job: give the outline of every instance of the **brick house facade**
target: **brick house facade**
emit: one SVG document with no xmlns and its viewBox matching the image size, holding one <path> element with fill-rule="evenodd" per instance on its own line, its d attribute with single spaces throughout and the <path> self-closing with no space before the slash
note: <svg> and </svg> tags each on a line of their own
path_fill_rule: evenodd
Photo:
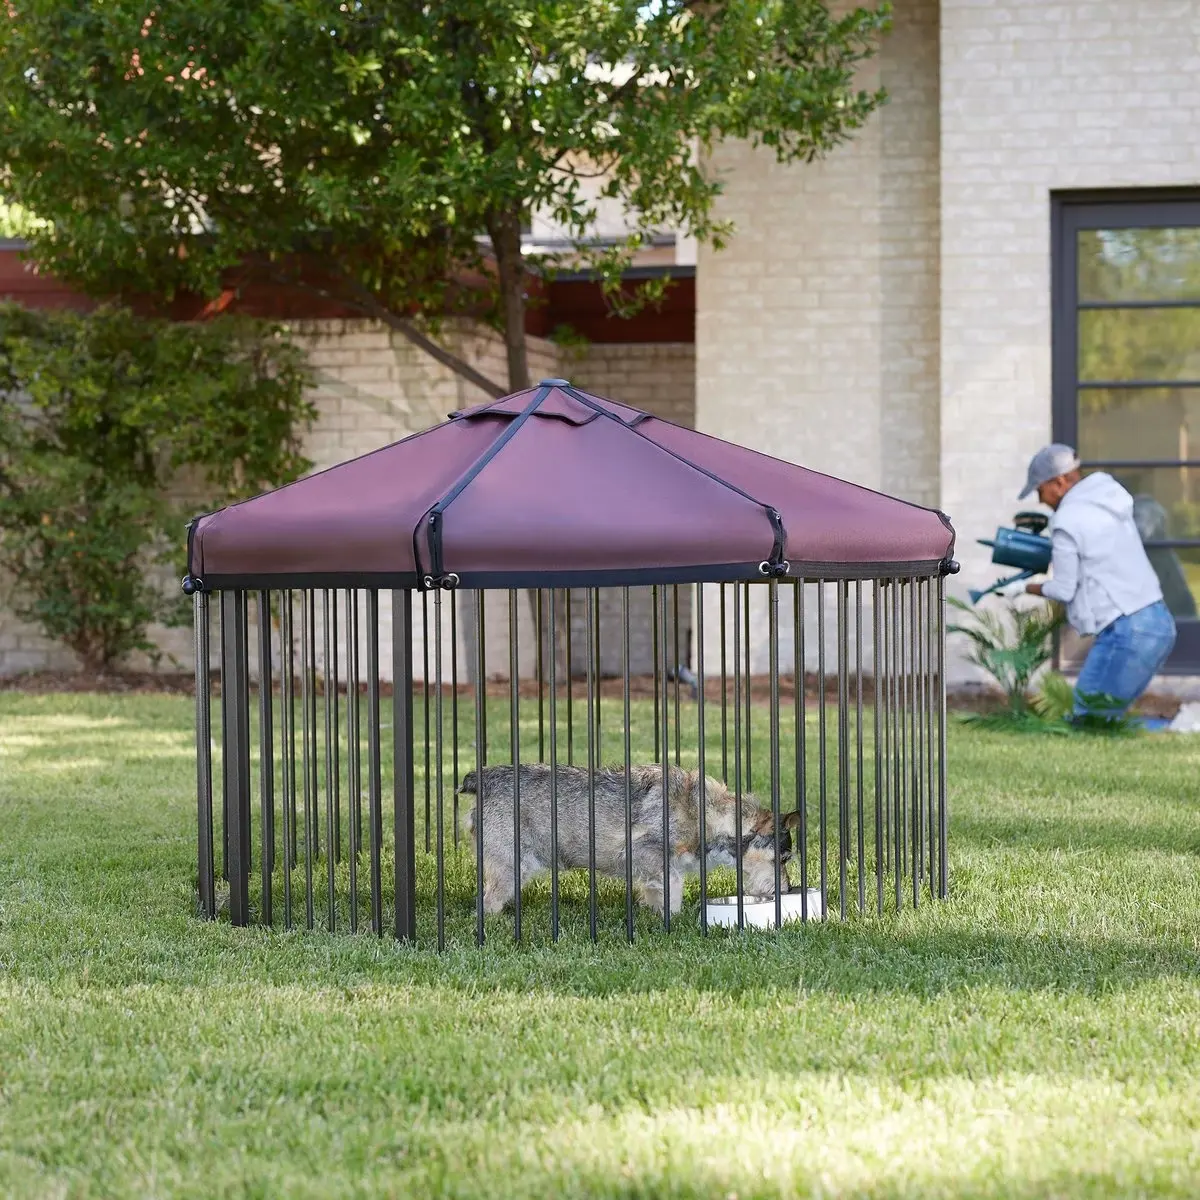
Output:
<svg viewBox="0 0 1200 1200">
<path fill-rule="evenodd" d="M 731 142 L 716 148 L 710 164 L 726 181 L 720 212 L 739 230 L 725 251 L 696 251 L 693 339 L 690 311 L 639 340 L 597 338 L 581 353 L 533 338 L 533 374 L 556 374 L 709 432 L 949 512 L 959 531 L 959 593 L 995 578 L 986 551 L 974 543 L 1011 518 L 1028 455 L 1053 436 L 1105 439 L 1088 406 L 1097 384 L 1081 378 L 1075 345 L 1090 316 L 1074 298 L 1083 251 L 1063 213 L 1097 212 L 1095 239 L 1148 220 L 1165 229 L 1200 229 L 1200 6 L 1194 0 L 895 0 L 895 25 L 864 72 L 864 85 L 887 87 L 889 102 L 851 142 L 816 164 L 779 167 L 769 153 Z M 340 318 L 305 327 L 321 379 L 310 454 L 321 466 L 397 438 L 479 398 L 461 381 L 377 327 Z M 1200 497 L 1200 472 L 1186 451 L 1189 413 L 1200 446 L 1200 368 L 1195 379 L 1117 379 L 1110 407 L 1129 406 L 1145 393 L 1145 424 L 1182 447 L 1167 454 L 1150 435 L 1131 454 L 1130 481 L 1181 514 Z M 45 664 L 56 652 L 0 615 L 0 671 Z M 1200 525 L 1169 528 L 1170 547 L 1196 592 L 1200 587 Z M 1174 669 L 1200 674 L 1200 624 L 1184 615 Z M 498 372 L 500 347 L 474 331 L 460 330 L 474 360 Z M 1138 305 L 1185 305 L 1200 298 L 1187 293 L 1140 296 Z M 1122 307 L 1122 295 L 1093 306 Z"/>
</svg>

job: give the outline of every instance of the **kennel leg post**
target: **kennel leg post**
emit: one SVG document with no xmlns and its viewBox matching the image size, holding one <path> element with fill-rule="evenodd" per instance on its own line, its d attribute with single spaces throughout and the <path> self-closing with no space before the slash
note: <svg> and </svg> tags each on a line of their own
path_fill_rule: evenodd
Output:
<svg viewBox="0 0 1200 1200">
<path fill-rule="evenodd" d="M 358 930 L 358 860 L 362 842 L 361 811 L 361 768 L 358 634 L 358 602 L 356 589 L 348 589 L 346 593 L 347 685 L 347 733 L 348 755 L 347 763 L 349 846 L 349 924 L 352 934 Z"/>
<path fill-rule="evenodd" d="M 768 623 L 770 694 L 769 728 L 770 788 L 774 842 L 775 928 L 782 926 L 782 899 L 781 886 L 783 878 L 781 855 L 780 769 L 779 703 L 779 640 L 778 617 L 778 581 L 772 577 L 768 585 Z"/>
<path fill-rule="evenodd" d="M 224 787 L 225 808 L 228 815 L 229 877 L 230 894 L 229 903 L 231 923 L 237 927 L 249 924 L 250 835 L 250 746 L 247 642 L 245 616 L 246 595 L 243 591 L 228 590 L 221 593 L 223 655 L 228 674 L 222 681 L 222 701 L 226 711 L 227 742 L 223 749 Z"/>
<path fill-rule="evenodd" d="M 557 942 L 560 935 L 558 841 L 558 718 L 557 695 L 557 590 L 550 589 L 548 598 L 549 610 L 549 622 L 551 633 L 549 647 L 549 759 L 551 771 L 550 782 L 551 885 L 551 937 L 553 942 Z"/>
<path fill-rule="evenodd" d="M 816 587 L 818 654 L 818 724 L 819 788 L 818 830 L 819 844 L 819 878 L 821 909 L 821 920 L 826 920 L 828 915 L 828 799 L 827 758 L 826 649 L 825 580 L 818 580 Z"/>
<path fill-rule="evenodd" d="M 198 837 L 198 891 L 200 911 L 204 917 L 212 919 L 216 916 L 213 811 L 211 708 L 210 662 L 210 616 L 208 595 L 199 590 L 194 593 L 195 687 L 196 703 L 197 795 Z"/>
<path fill-rule="evenodd" d="M 855 668 L 856 744 L 857 852 L 858 905 L 860 914 L 864 913 L 866 908 L 865 879 L 864 780 L 863 775 L 864 759 L 863 712 L 862 690 L 863 686 L 863 638 L 862 581 L 858 579 L 855 583 Z"/>
<path fill-rule="evenodd" d="M 474 689 L 475 709 L 475 761 L 476 783 L 475 819 L 476 890 L 476 944 L 482 946 L 485 940 L 485 930 L 483 900 L 484 886 L 483 853 L 483 770 L 486 757 L 485 743 L 486 739 L 485 607 L 485 592 L 479 589 L 475 594 L 476 639 L 475 644 L 476 656 Z"/>
<path fill-rule="evenodd" d="M 625 808 L 624 816 L 625 856 L 625 915 L 627 940 L 632 943 L 634 939 L 634 908 L 633 903 L 632 848 L 631 745 L 630 644 L 630 599 L 629 586 L 624 586 L 622 590 L 623 735 L 624 794 Z"/>
<path fill-rule="evenodd" d="M 331 601 L 331 591 L 325 588 L 322 593 L 322 627 L 324 651 L 323 664 L 323 700 L 325 768 L 327 924 L 329 932 L 336 932 L 336 862 L 339 855 L 336 813 L 337 787 L 335 752 L 337 729 L 334 710 L 337 682 L 333 659 L 335 639 L 332 617 L 337 608 Z"/>
<path fill-rule="evenodd" d="M 413 752 L 413 665 L 412 642 L 413 614 L 412 591 L 407 589 L 392 590 L 393 724 L 393 778 L 395 893 L 395 937 L 406 942 L 416 939 L 414 773 Z"/>
<path fill-rule="evenodd" d="M 702 933 L 707 937 L 708 931 L 707 904 L 708 900 L 706 806 L 706 771 L 705 680 L 704 648 L 705 644 L 704 619 L 705 594 L 702 582 L 695 587 L 696 614 L 698 762 L 699 779 L 698 824 L 700 902 L 700 920 Z M 626 727 L 628 727 L 628 699 L 626 699 Z M 628 748 L 626 770 L 628 779 Z"/>
<path fill-rule="evenodd" d="M 588 817 L 589 844 L 588 857 L 588 906 L 590 939 L 595 943 L 598 935 L 596 835 L 595 781 L 596 761 L 596 688 L 597 684 L 595 632 L 596 600 L 597 590 L 589 587 L 586 592 L 586 676 L 587 696 L 586 705 L 588 734 L 587 745 Z"/>
<path fill-rule="evenodd" d="M 743 838 L 741 801 L 743 780 L 742 761 L 741 650 L 741 586 L 735 582 L 732 589 L 733 669 L 733 739 L 734 759 L 733 768 L 734 790 L 734 815 L 735 847 L 741 847 Z M 735 864 L 737 911 L 737 926 L 740 931 L 745 927 L 743 868 L 742 854 L 735 852 Z"/>
<path fill-rule="evenodd" d="M 262 840 L 260 856 L 261 878 L 261 899 L 260 922 L 268 927 L 273 924 L 272 889 L 275 853 L 274 794 L 274 749 L 272 687 L 271 614 L 270 591 L 260 589 L 258 597 L 259 721 L 260 751 L 260 820 Z"/>
<path fill-rule="evenodd" d="M 297 861 L 297 833 L 294 678 L 293 639 L 293 596 L 290 589 L 281 593 L 281 636 L 282 782 L 283 794 L 281 800 L 282 824 L 284 928 L 289 931 L 293 926 L 291 875 Z"/>
<path fill-rule="evenodd" d="M 945 608 L 945 577 L 939 576 L 937 586 L 937 629 L 936 638 L 938 662 L 938 780 L 937 785 L 938 807 L 938 851 L 939 897 L 948 898 L 948 820 L 946 754 L 946 697 L 945 674 L 946 617 Z"/>
<path fill-rule="evenodd" d="M 513 891 L 514 931 L 514 940 L 520 942 L 522 934 L 522 898 L 520 794 L 520 711 L 517 589 L 509 589 L 509 606 L 510 751 L 513 774 L 513 861 L 514 883 Z"/>
<path fill-rule="evenodd" d="M 794 622 L 793 644 L 794 720 L 796 792 L 796 810 L 799 814 L 798 842 L 797 853 L 799 857 L 801 881 L 801 922 L 808 921 L 808 868 L 807 859 L 808 837 L 807 765 L 807 729 L 805 627 L 805 581 L 798 577 L 794 582 L 793 610 Z"/>
<path fill-rule="evenodd" d="M 444 731 L 443 662 L 442 634 L 443 630 L 442 595 L 440 589 L 434 592 L 434 612 L 435 764 L 436 814 L 436 905 L 437 945 L 439 952 L 445 949 L 445 862 L 443 766 Z"/>
</svg>

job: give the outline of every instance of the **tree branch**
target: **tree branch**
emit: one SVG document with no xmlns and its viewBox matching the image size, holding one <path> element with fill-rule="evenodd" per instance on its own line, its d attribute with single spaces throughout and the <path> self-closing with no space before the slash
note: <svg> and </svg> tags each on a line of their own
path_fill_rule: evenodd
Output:
<svg viewBox="0 0 1200 1200">
<path fill-rule="evenodd" d="M 267 274 L 277 283 L 295 287 L 336 303 L 346 304 L 379 321 L 400 334 L 435 360 L 493 398 L 500 398 L 507 394 L 507 390 L 477 370 L 464 360 L 423 333 L 410 321 L 394 313 L 374 298 L 366 288 L 348 281 L 351 294 L 336 292 L 296 277 L 268 270 Z"/>
</svg>

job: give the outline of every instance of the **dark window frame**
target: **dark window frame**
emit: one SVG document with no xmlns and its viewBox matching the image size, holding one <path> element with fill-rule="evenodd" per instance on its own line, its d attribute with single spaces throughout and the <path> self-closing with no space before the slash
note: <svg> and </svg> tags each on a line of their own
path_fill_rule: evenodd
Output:
<svg viewBox="0 0 1200 1200">
<path fill-rule="evenodd" d="M 1093 229 L 1200 227 L 1200 189 L 1149 189 L 1051 193 L 1051 302 L 1052 424 L 1054 440 L 1077 447 L 1079 427 L 1078 400 L 1078 314 L 1081 309 L 1125 307 L 1200 307 L 1200 301 L 1080 302 L 1078 292 L 1078 232 Z M 1180 622 L 1177 644 L 1164 670 L 1176 674 L 1200 674 L 1200 620 Z M 1087 460 L 1085 467 L 1105 468 L 1200 465 L 1200 460 L 1157 460 Z M 1103 381 L 1087 381 L 1089 386 L 1163 387 L 1163 381 L 1136 380 L 1107 384 Z M 1146 544 L 1153 547 L 1190 548 L 1200 546 L 1200 538 L 1155 541 Z M 1200 386 L 1200 381 L 1172 381 L 1172 386 Z"/>
</svg>

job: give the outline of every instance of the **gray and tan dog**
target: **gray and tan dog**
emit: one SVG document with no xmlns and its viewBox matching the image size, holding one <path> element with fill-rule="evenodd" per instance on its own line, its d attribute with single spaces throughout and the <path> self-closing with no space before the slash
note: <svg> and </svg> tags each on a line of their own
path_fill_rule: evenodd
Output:
<svg viewBox="0 0 1200 1200">
<path fill-rule="evenodd" d="M 707 866 L 734 866 L 740 852 L 744 893 L 772 897 L 775 892 L 775 847 L 773 814 L 748 793 L 741 797 L 741 847 L 736 842 L 735 796 L 723 782 L 705 776 Z M 514 772 L 511 765 L 496 765 L 482 770 L 484 912 L 497 913 L 514 898 Z M 631 769 L 632 877 L 639 902 L 661 914 L 663 910 L 663 794 L 661 765 L 644 765 Z M 681 909 L 684 875 L 699 870 L 700 772 L 671 767 L 668 774 L 669 833 L 672 848 L 670 864 L 670 906 L 673 914 Z M 551 767 L 545 763 L 519 766 L 522 884 L 551 869 Z M 623 768 L 595 771 L 595 855 L 597 873 L 623 879 L 626 873 L 626 777 Z M 557 766 L 558 867 L 562 870 L 589 866 L 588 773 L 583 767 Z M 798 812 L 781 817 L 781 892 L 789 891 L 785 867 L 793 855 L 791 829 L 800 821 Z M 459 793 L 477 795 L 476 772 L 464 775 Z M 466 828 L 474 838 L 475 805 L 465 813 Z"/>
</svg>

